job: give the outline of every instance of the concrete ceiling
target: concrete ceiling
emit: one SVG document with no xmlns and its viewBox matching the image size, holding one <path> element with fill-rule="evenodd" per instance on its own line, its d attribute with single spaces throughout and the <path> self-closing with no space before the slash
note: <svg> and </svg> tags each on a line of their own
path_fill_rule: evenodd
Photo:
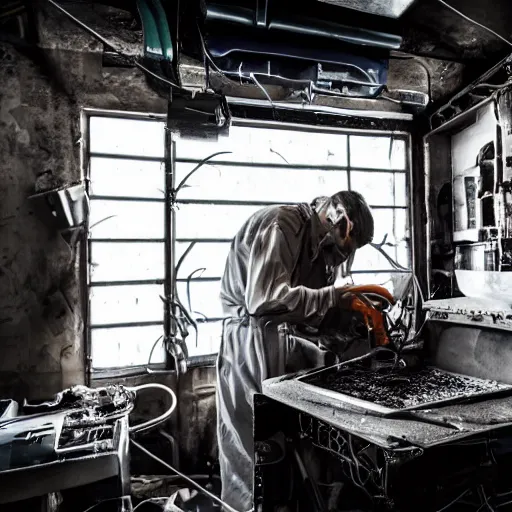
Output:
<svg viewBox="0 0 512 512">
<path fill-rule="evenodd" d="M 400 51 L 394 55 L 390 69 L 389 81 L 393 86 L 414 88 L 415 80 L 420 91 L 427 87 L 426 70 L 430 75 L 432 98 L 436 104 L 441 102 L 503 58 L 511 49 L 505 42 L 458 15 L 437 0 L 416 0 L 398 20 L 366 14 L 314 0 L 304 2 L 302 14 L 308 16 L 322 17 L 348 25 L 352 23 L 402 35 L 403 41 Z M 135 4 L 132 0 L 107 0 L 99 2 L 76 1 L 72 2 L 61 0 L 63 6 L 111 41 L 127 55 L 136 57 L 142 54 L 142 31 Z M 74 25 L 65 22 L 63 15 L 50 8 L 44 0 L 40 0 L 36 5 L 38 23 L 28 26 L 27 31 L 36 26 L 40 45 L 91 52 L 102 52 L 102 45 L 92 43 L 89 36 L 81 35 Z M 454 7 L 480 23 L 494 30 L 506 38 L 512 38 L 512 29 L 506 21 L 512 19 L 512 3 L 508 0 L 446 0 Z M 19 19 L 3 15 L 5 11 L 0 10 L 0 32 L 16 34 L 20 26 Z M 404 69 L 404 57 L 420 56 L 420 65 L 411 65 Z M 182 53 L 198 60 L 197 47 L 188 49 L 185 42 Z M 291 0 L 279 0 L 280 8 L 297 9 L 297 4 Z M 187 24 L 196 21 L 183 19 L 180 30 L 187 31 Z M 237 0 L 236 4 L 245 2 L 251 4 L 248 0 Z M 24 2 L 10 2 L 20 6 Z M 53 23 L 47 23 L 53 17 Z"/>
</svg>

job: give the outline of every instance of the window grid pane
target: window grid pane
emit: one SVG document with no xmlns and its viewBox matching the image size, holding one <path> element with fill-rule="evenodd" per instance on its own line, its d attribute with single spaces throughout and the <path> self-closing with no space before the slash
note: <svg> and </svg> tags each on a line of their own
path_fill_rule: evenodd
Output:
<svg viewBox="0 0 512 512">
<path fill-rule="evenodd" d="M 176 158 L 191 158 L 201 160 L 216 152 L 225 151 L 230 153 L 217 156 L 213 161 L 222 161 L 237 162 L 242 165 L 245 163 L 301 165 L 330 165 L 343 167 L 347 165 L 347 136 L 343 134 L 312 131 L 240 126 L 235 125 L 230 128 L 229 137 L 220 137 L 215 143 L 184 139 L 178 139 L 176 146 Z"/>
<path fill-rule="evenodd" d="M 156 322 L 162 320 L 162 302 L 160 298 L 163 294 L 163 285 L 113 285 L 112 286 L 90 287 L 90 318 L 91 326 L 140 322 Z"/>
<path fill-rule="evenodd" d="M 90 277 L 91 283 L 103 282 L 134 281 L 163 279 L 165 272 L 164 243 L 123 243 L 101 242 L 92 242 L 89 255 L 90 265 Z"/>
<path fill-rule="evenodd" d="M 154 345 L 151 364 L 165 363 L 165 351 L 162 343 L 155 343 L 163 334 L 163 286 L 159 284 L 143 284 L 147 282 L 162 282 L 165 276 L 164 227 L 164 202 L 165 193 L 164 140 L 164 121 L 99 117 L 90 117 L 90 144 L 91 154 L 89 172 L 90 213 L 89 222 L 89 330 L 92 365 L 94 369 L 147 365 Z"/>
<path fill-rule="evenodd" d="M 90 184 L 89 189 L 92 197 L 97 196 L 124 197 L 163 199 L 165 194 L 164 174 L 163 163 L 148 161 L 91 157 L 90 162 Z"/>
<path fill-rule="evenodd" d="M 131 238 L 144 239 L 158 239 L 164 237 L 164 204 L 144 201 L 139 202 L 116 200 L 90 199 L 90 207 L 89 232 L 91 237 L 97 239 L 109 239 L 114 238 L 127 239 Z"/>
<path fill-rule="evenodd" d="M 97 369 L 134 366 L 147 364 L 153 346 L 155 347 L 151 358 L 151 364 L 165 363 L 165 352 L 163 344 L 163 325 L 158 326 L 144 326 L 103 329 L 91 329 L 91 349 L 94 367 Z"/>
<path fill-rule="evenodd" d="M 216 151 L 237 149 L 230 155 L 220 155 L 195 173 L 188 181 L 178 198 L 179 207 L 176 217 L 177 238 L 188 242 L 177 242 L 177 255 L 181 257 L 191 241 L 198 241 L 179 268 L 177 290 L 182 302 L 187 303 L 190 297 L 192 314 L 198 321 L 223 315 L 219 297 L 220 283 L 231 239 L 250 215 L 262 207 L 246 204 L 257 201 L 264 201 L 275 204 L 309 202 L 320 195 L 331 195 L 334 191 L 349 189 L 360 191 L 372 206 L 379 207 L 374 211 L 375 223 L 375 242 L 379 243 L 385 240 L 384 252 L 406 270 L 410 267 L 410 246 L 408 220 L 406 142 L 404 138 L 392 138 L 388 136 L 352 135 L 338 139 L 352 152 L 337 150 L 336 161 L 318 158 L 318 153 L 304 157 L 304 150 L 297 150 L 298 158 L 287 158 L 294 152 L 290 150 L 301 136 L 286 129 L 268 129 L 275 137 L 261 131 L 253 136 L 266 140 L 254 143 L 249 133 L 257 129 L 235 127 L 233 135 L 214 144 L 178 139 L 176 144 L 177 156 L 177 183 L 195 166 L 197 161 Z M 411 276 L 406 272 L 397 272 L 388 259 L 372 247 L 367 246 L 357 254 L 354 264 L 354 282 L 382 284 L 391 291 L 400 289 L 400 283 Z M 189 337 L 189 356 L 212 353 L 212 347 L 218 347 L 222 332 L 222 322 L 204 322 L 199 324 L 199 341 L 197 347 L 194 336 Z M 186 279 L 195 271 L 192 277 L 219 278 L 216 282 L 195 280 L 187 286 Z M 307 149 L 313 141 L 321 140 L 324 134 L 304 131 L 309 137 Z M 321 169 L 308 168 L 306 164 L 315 162 Z M 239 205 L 225 205 L 226 200 L 237 201 Z M 204 240 L 216 241 L 220 239 L 227 241 L 205 244 Z M 284 163 L 282 157 L 286 157 L 289 167 Z"/>
<path fill-rule="evenodd" d="M 255 168 L 241 165 L 233 166 L 225 166 L 212 163 L 202 167 L 189 178 L 179 195 L 178 201 L 185 199 L 192 200 L 209 200 L 213 202 L 217 200 L 260 201 L 279 203 L 300 202 L 310 202 L 313 197 L 332 194 L 331 190 L 338 190 L 347 189 L 347 170 L 288 169 L 263 167 Z M 178 183 L 194 168 L 194 164 L 177 163 L 176 168 L 176 179 Z"/>
<path fill-rule="evenodd" d="M 90 137 L 89 144 L 91 153 L 145 157 L 163 158 L 165 153 L 165 140 L 164 135 L 165 123 L 161 121 L 151 121 L 139 119 L 133 119 L 92 116 L 90 120 Z"/>
<path fill-rule="evenodd" d="M 197 346 L 193 330 L 187 340 L 190 357 L 217 353 L 221 338 L 223 314 L 219 296 L 220 282 L 232 238 L 248 218 L 264 204 L 308 203 L 320 195 L 331 195 L 338 190 L 351 189 L 362 193 L 375 209 L 375 243 L 386 241 L 384 252 L 404 268 L 410 267 L 410 236 L 408 222 L 406 138 L 401 136 L 355 134 L 234 125 L 228 136 L 213 143 L 180 139 L 176 140 L 176 184 L 200 161 L 218 150 L 232 152 L 217 156 L 191 176 L 180 192 L 176 211 L 176 258 L 180 259 L 191 242 L 197 242 L 183 261 L 178 273 L 177 290 L 182 303 L 188 308 L 190 295 L 192 315 L 198 322 L 199 337 Z M 151 202 L 165 197 L 164 140 L 164 123 L 160 121 L 92 117 L 90 121 L 91 175 L 90 257 L 91 303 L 91 323 L 101 325 L 102 329 L 90 328 L 94 368 L 119 367 L 146 364 L 158 333 L 163 333 L 163 325 L 148 325 L 163 321 L 163 285 L 145 284 L 115 286 L 115 282 L 159 280 L 165 277 L 164 244 L 150 239 L 165 240 L 164 203 Z M 397 273 L 387 258 L 368 245 L 357 253 L 354 268 L 354 282 L 383 284 L 392 291 L 409 274 Z M 165 361 L 163 344 L 156 344 L 151 363 Z M 130 322 L 141 322 L 141 326 L 119 327 Z M 101 242 L 109 239 L 118 239 L 119 243 Z M 197 279 L 186 282 L 190 275 Z"/>
</svg>

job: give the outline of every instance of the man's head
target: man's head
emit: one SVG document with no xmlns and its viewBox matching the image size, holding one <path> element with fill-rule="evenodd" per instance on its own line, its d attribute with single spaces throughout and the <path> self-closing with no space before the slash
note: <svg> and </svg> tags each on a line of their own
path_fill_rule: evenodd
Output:
<svg viewBox="0 0 512 512">
<path fill-rule="evenodd" d="M 336 266 L 353 257 L 356 250 L 371 242 L 374 234 L 374 220 L 370 209 L 362 195 L 354 191 L 341 191 L 329 198 L 322 198 L 315 201 L 315 209 L 323 226 L 327 232 L 320 244 L 320 248 L 329 263 Z"/>
</svg>

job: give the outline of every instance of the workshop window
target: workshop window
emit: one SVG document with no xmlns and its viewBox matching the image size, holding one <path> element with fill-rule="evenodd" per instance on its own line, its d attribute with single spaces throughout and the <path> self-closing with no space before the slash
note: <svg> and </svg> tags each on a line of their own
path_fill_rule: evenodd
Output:
<svg viewBox="0 0 512 512">
<path fill-rule="evenodd" d="M 392 261 L 370 245 L 358 251 L 353 267 L 353 282 L 381 284 L 393 291 L 410 268 L 410 239 L 408 213 L 408 136 L 377 133 L 347 133 L 339 131 L 266 127 L 235 124 L 227 137 L 221 137 L 216 142 L 175 138 L 175 180 L 178 184 L 203 159 L 216 152 L 228 150 L 232 153 L 217 156 L 194 173 L 178 193 L 176 215 L 176 258 L 180 258 L 192 244 L 177 273 L 177 295 L 198 323 L 199 334 L 197 345 L 194 334 L 188 337 L 189 356 L 217 353 L 221 337 L 223 314 L 219 298 L 220 282 L 232 238 L 250 215 L 266 205 L 302 202 L 311 202 L 315 197 L 331 195 L 339 190 L 350 189 L 361 192 L 373 209 L 375 221 L 375 243 L 384 243 L 382 248 Z"/>
<path fill-rule="evenodd" d="M 89 346 L 93 369 L 147 365 L 151 353 L 151 363 L 164 363 L 165 355 L 162 343 L 158 342 L 163 336 L 163 285 L 165 274 L 164 243 L 166 235 L 165 224 L 165 176 L 164 157 L 165 149 L 165 121 L 146 118 L 119 118 L 94 116 L 88 118 L 89 147 L 88 170 L 90 203 L 88 258 L 89 311 L 88 324 Z"/>
<path fill-rule="evenodd" d="M 173 135 L 175 160 L 171 166 L 175 171 L 174 182 L 178 185 L 199 162 L 213 153 L 229 151 L 212 159 L 188 178 L 177 194 L 175 208 L 175 257 L 182 260 L 176 275 L 176 291 L 181 302 L 198 324 L 198 338 L 192 330 L 187 340 L 189 357 L 216 354 L 221 338 L 223 314 L 219 296 L 221 278 L 232 238 L 250 215 L 265 205 L 304 202 L 345 189 L 357 190 L 364 195 L 374 210 L 376 243 L 385 242 L 382 248 L 388 257 L 369 246 L 358 251 L 353 268 L 354 282 L 383 284 L 392 291 L 410 268 L 410 242 L 408 212 L 408 138 L 406 134 L 356 133 L 328 130 L 251 126 L 239 123 L 231 127 L 229 135 L 214 142 L 185 139 Z M 164 337 L 164 281 L 169 277 L 165 265 L 165 241 L 173 234 L 170 226 L 165 226 L 165 120 L 146 117 L 123 118 L 93 115 L 88 118 L 88 167 L 90 206 L 88 257 L 89 264 L 88 281 L 89 296 L 88 345 L 93 370 L 165 363 Z"/>
</svg>

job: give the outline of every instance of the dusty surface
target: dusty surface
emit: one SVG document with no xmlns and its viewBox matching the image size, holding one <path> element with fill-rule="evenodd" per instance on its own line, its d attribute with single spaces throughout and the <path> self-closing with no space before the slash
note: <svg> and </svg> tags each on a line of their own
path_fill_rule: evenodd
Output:
<svg viewBox="0 0 512 512">
<path fill-rule="evenodd" d="M 35 192 L 36 181 L 42 173 L 51 172 L 55 180 L 64 185 L 80 180 L 80 107 L 88 107 L 148 112 L 166 112 L 167 102 L 150 89 L 141 73 L 132 69 L 103 69 L 98 44 L 60 18 L 49 17 L 44 10 L 38 21 L 41 31 L 40 46 L 0 44 L 0 290 L 0 339 L 2 356 L 0 360 L 0 397 L 48 398 L 61 389 L 84 381 L 83 308 L 79 258 L 80 243 L 70 247 L 52 225 L 45 223 L 28 197 Z M 81 41 L 81 49 L 88 49 L 87 53 L 65 49 L 71 39 Z"/>
<path fill-rule="evenodd" d="M 508 397 L 469 404 L 451 405 L 419 412 L 414 411 L 404 418 L 387 418 L 359 408 L 332 397 L 319 394 L 307 389 L 299 380 L 287 377 L 266 380 L 263 385 L 263 393 L 268 397 L 328 423 L 328 424 L 388 449 L 399 448 L 403 444 L 426 448 L 450 442 L 480 433 L 507 426 L 512 425 L 512 398 Z"/>
<path fill-rule="evenodd" d="M 464 398 L 498 391 L 507 387 L 494 381 L 484 380 L 450 374 L 434 368 L 424 368 L 419 371 L 411 372 L 407 369 L 387 369 L 376 371 L 360 363 L 332 369 L 327 372 L 318 373 L 303 380 L 309 384 L 340 393 L 372 403 L 393 409 L 403 409 L 451 399 Z"/>
</svg>

